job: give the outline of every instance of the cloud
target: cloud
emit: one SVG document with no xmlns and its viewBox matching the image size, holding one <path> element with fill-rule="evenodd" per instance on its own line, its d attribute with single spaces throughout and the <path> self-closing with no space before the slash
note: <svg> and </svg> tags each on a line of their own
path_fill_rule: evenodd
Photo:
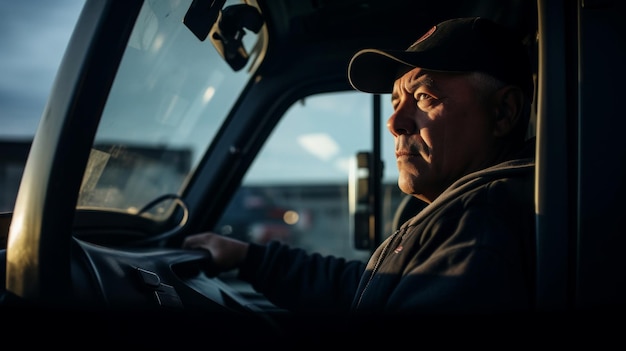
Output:
<svg viewBox="0 0 626 351">
<path fill-rule="evenodd" d="M 318 158 L 322 160 L 327 161 L 331 159 L 338 154 L 339 150 L 339 146 L 331 137 L 326 134 L 322 133 L 315 134 L 308 134 L 302 135 L 298 137 L 298 142 L 305 150 Z"/>
</svg>

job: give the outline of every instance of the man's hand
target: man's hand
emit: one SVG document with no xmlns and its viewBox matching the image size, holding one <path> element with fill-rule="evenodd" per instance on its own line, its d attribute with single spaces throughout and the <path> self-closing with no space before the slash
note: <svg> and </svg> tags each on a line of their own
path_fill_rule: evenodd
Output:
<svg viewBox="0 0 626 351">
<path fill-rule="evenodd" d="M 188 236 L 184 241 L 182 247 L 186 249 L 202 249 L 211 252 L 214 268 L 221 272 L 231 270 L 239 267 L 245 259 L 249 247 L 248 243 L 209 232 L 205 232 Z"/>
</svg>

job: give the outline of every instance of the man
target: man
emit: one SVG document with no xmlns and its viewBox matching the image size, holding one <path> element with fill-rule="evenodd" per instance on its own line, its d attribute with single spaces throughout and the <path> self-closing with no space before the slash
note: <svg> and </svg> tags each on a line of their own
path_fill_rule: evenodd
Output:
<svg viewBox="0 0 626 351">
<path fill-rule="evenodd" d="M 313 254 L 275 242 L 263 246 L 241 242 L 209 233 L 196 234 L 185 239 L 183 247 L 211 251 L 217 271 L 239 269 L 238 275 L 278 306 L 297 312 L 320 312 L 458 314 L 514 312 L 532 310 L 534 291 L 534 208 L 533 204 L 534 172 L 534 145 L 525 141 L 533 94 L 533 82 L 530 61 L 524 46 L 513 34 L 490 20 L 479 18 L 461 18 L 445 21 L 433 27 L 405 51 L 367 49 L 354 54 L 348 69 L 349 80 L 355 89 L 371 93 L 392 93 L 393 114 L 389 117 L 388 128 L 394 136 L 400 189 L 428 203 L 426 208 L 406 222 L 377 249 L 367 264 Z"/>
</svg>

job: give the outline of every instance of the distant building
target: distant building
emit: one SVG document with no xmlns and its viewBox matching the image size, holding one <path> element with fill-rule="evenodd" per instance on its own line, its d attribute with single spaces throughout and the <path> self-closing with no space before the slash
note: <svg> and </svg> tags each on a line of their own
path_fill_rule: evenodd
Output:
<svg viewBox="0 0 626 351">
<path fill-rule="evenodd" d="M 240 193 L 261 194 L 266 201 L 261 206 L 249 207 L 239 204 L 229 206 L 215 230 L 226 235 L 234 235 L 243 239 L 254 231 L 262 230 L 266 238 L 278 239 L 272 230 L 284 237 L 284 222 L 280 228 L 271 214 L 278 210 L 291 211 L 299 216 L 297 223 L 289 226 L 289 241 L 303 248 L 309 248 L 321 253 L 326 250 L 345 253 L 349 255 L 366 258 L 369 252 L 355 250 L 351 242 L 342 237 L 350 231 L 349 225 L 348 184 L 297 184 L 293 185 L 249 186 L 239 189 Z M 0 212 L 9 212 L 13 210 L 14 205 L 30 147 L 31 140 L 11 141 L 0 141 Z M 187 150 L 175 151 L 144 147 L 137 147 L 127 151 L 127 157 L 139 157 L 147 159 L 166 160 L 180 164 L 173 174 L 159 173 L 159 177 L 182 177 L 189 171 L 191 155 Z M 382 193 L 383 209 L 382 217 L 386 219 L 382 229 L 385 236 L 389 234 L 393 212 L 404 196 L 395 184 L 383 184 Z M 104 173 L 99 182 L 106 187 L 134 187 L 133 177 L 108 177 Z M 109 167 L 108 172 L 127 172 L 123 159 L 117 159 L 115 167 Z M 107 184 L 108 179 L 125 179 L 128 184 Z M 152 172 L 154 167 L 151 162 L 146 162 L 146 172 Z M 99 145 L 96 149 L 107 150 L 113 146 Z M 83 203 L 88 203 L 88 199 L 82 199 Z"/>
</svg>

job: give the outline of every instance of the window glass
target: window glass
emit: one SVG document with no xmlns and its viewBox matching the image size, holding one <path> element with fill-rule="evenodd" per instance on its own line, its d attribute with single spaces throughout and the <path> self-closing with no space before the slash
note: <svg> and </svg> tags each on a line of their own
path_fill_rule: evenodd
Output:
<svg viewBox="0 0 626 351">
<path fill-rule="evenodd" d="M 264 243 L 270 240 L 279 240 L 310 251 L 363 260 L 369 259 L 370 251 L 354 249 L 348 198 L 350 173 L 359 151 L 373 151 L 373 116 L 371 95 L 353 91 L 313 95 L 292 105 L 269 137 L 243 180 L 243 185 L 215 229 L 223 234 L 254 242 Z M 397 170 L 395 164 L 393 140 L 386 127 L 387 115 L 383 114 L 381 130 L 383 139 L 381 152 L 384 164 L 383 205 L 383 235 L 389 235 L 391 220 L 401 195 L 397 185 Z M 388 96 L 383 98 L 385 103 L 389 103 Z"/>
<path fill-rule="evenodd" d="M 168 216 L 174 207 L 170 201 L 160 201 L 157 206 L 149 207 L 153 200 L 181 193 L 187 179 L 193 173 L 250 77 L 252 70 L 246 69 L 234 71 L 208 41 L 200 41 L 182 22 L 191 4 L 191 0 L 145 1 L 137 19 L 102 115 L 81 188 L 78 206 L 99 209 L 114 209 L 136 214 L 147 206 L 157 220 Z M 249 53 L 257 40 L 263 42 L 264 36 L 249 32 L 243 38 Z M 241 0 L 229 0 L 224 6 L 240 4 Z"/>
</svg>

